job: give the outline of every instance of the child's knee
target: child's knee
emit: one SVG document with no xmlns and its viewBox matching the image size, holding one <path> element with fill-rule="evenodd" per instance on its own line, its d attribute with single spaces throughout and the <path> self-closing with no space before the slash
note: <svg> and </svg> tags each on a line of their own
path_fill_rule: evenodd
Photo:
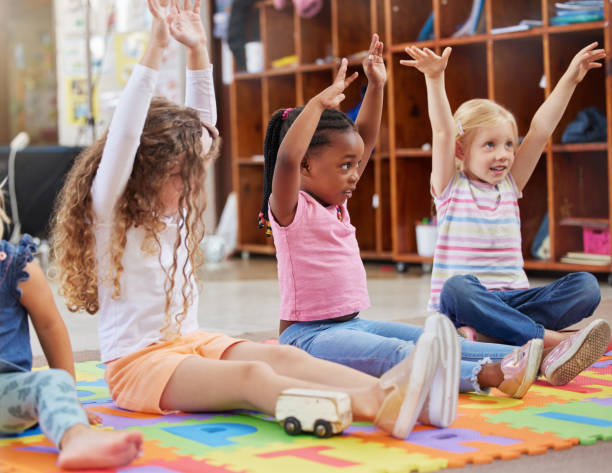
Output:
<svg viewBox="0 0 612 473">
<path fill-rule="evenodd" d="M 471 275 L 454 275 L 445 282 L 441 290 L 440 298 L 443 299 L 454 298 L 458 295 L 462 295 L 462 298 L 468 293 L 472 291 L 476 284 L 480 284 L 479 280 L 475 277 Z"/>
<path fill-rule="evenodd" d="M 67 371 L 60 369 L 49 369 L 35 373 L 38 375 L 34 382 L 35 389 L 45 395 L 64 395 L 68 393 L 75 392 L 75 382 L 71 375 Z"/>
<path fill-rule="evenodd" d="M 572 278 L 575 284 L 576 292 L 585 304 L 592 304 L 596 307 L 599 303 L 601 299 L 601 293 L 598 281 L 592 274 L 585 272 L 581 272 L 577 273 L 573 273 Z"/>
</svg>

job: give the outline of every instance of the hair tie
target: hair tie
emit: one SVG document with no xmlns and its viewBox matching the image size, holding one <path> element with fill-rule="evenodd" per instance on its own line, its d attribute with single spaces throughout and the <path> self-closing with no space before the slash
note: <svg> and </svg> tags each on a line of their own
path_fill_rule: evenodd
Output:
<svg viewBox="0 0 612 473">
<path fill-rule="evenodd" d="M 463 128 L 460 120 L 457 120 L 457 128 L 459 136 L 464 134 L 464 130 Z"/>
<path fill-rule="evenodd" d="M 289 114 L 293 109 L 294 108 L 288 108 L 284 110 L 282 116 L 282 120 L 286 120 Z"/>
</svg>

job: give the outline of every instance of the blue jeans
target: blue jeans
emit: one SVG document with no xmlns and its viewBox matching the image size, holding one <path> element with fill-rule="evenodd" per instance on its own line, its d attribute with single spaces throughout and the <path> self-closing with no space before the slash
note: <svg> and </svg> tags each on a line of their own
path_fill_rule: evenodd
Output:
<svg viewBox="0 0 612 473">
<path fill-rule="evenodd" d="M 294 323 L 284 330 L 280 337 L 280 343 L 296 346 L 316 357 L 342 364 L 378 377 L 408 356 L 414 348 L 416 342 L 423 331 L 423 327 L 397 322 L 364 320 L 357 317 L 351 320 L 343 322 L 320 321 Z M 476 379 L 483 363 L 490 361 L 499 361 L 506 355 L 512 352 L 515 346 L 472 342 L 460 338 L 461 343 L 462 357 L 460 377 L 460 392 L 482 391 Z"/>
<path fill-rule="evenodd" d="M 42 430 L 53 443 L 58 446 L 66 430 L 76 424 L 84 424 L 89 426 L 88 417 L 78 401 L 74 380 L 67 371 L 56 369 L 50 369 L 32 372 L 20 372 L 0 373 L 0 397 L 2 401 L 0 409 L 0 433 L 19 433 L 39 423 Z"/>
<path fill-rule="evenodd" d="M 488 291 L 475 276 L 469 275 L 453 276 L 446 281 L 442 289 L 440 299 L 440 312 L 448 316 L 457 327 L 468 325 L 481 333 L 514 345 L 521 345 L 533 338 L 543 338 L 545 329 L 560 330 L 580 321 L 593 313 L 599 304 L 601 296 L 597 279 L 589 273 L 580 272 L 569 274 L 548 285 L 529 289 L 501 291 Z"/>
</svg>

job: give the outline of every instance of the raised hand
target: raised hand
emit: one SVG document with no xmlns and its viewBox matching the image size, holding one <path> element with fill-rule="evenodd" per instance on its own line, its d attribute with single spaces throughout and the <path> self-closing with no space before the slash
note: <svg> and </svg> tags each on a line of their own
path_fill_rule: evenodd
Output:
<svg viewBox="0 0 612 473">
<path fill-rule="evenodd" d="M 364 71 L 369 83 L 375 86 L 382 86 L 386 82 L 387 76 L 386 69 L 382 55 L 383 53 L 383 43 L 379 39 L 379 35 L 373 34 L 368 54 L 362 63 Z"/>
<path fill-rule="evenodd" d="M 170 0 L 147 0 L 148 6 L 153 18 L 150 40 L 156 47 L 165 48 L 168 46 L 170 39 L 170 33 L 166 18 L 166 9 Z"/>
<path fill-rule="evenodd" d="M 179 42 L 191 49 L 200 47 L 206 44 L 206 33 L 201 21 L 200 12 L 200 6 L 201 0 L 195 0 L 192 7 L 192 0 L 184 0 L 184 8 L 180 8 L 179 0 L 172 0 L 172 3 L 168 20 L 171 35 Z"/>
<path fill-rule="evenodd" d="M 606 58 L 606 53 L 605 49 L 594 49 L 598 44 L 597 42 L 593 42 L 579 51 L 572 60 L 566 72 L 568 78 L 576 83 L 580 83 L 590 69 L 602 67 L 602 63 L 596 61 Z"/>
<path fill-rule="evenodd" d="M 450 47 L 445 48 L 441 56 L 439 56 L 428 48 L 421 49 L 415 46 L 409 46 L 405 48 L 406 53 L 414 59 L 412 60 L 400 60 L 400 64 L 406 66 L 414 67 L 428 77 L 432 78 L 440 76 L 446 68 L 451 51 Z"/>
<path fill-rule="evenodd" d="M 346 74 L 348 65 L 348 59 L 343 58 L 339 69 L 335 79 L 331 86 L 328 87 L 317 95 L 316 97 L 324 108 L 337 108 L 341 102 L 346 98 L 343 92 L 358 76 L 357 72 L 353 73 L 350 77 L 346 78 Z"/>
</svg>

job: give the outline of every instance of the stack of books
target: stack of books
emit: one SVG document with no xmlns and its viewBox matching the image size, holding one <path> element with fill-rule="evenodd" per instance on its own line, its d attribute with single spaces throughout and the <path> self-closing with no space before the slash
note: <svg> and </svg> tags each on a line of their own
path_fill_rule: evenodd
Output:
<svg viewBox="0 0 612 473">
<path fill-rule="evenodd" d="M 606 254 L 601 254 L 581 252 L 568 252 L 565 256 L 560 259 L 562 263 L 578 264 L 583 265 L 590 265 L 603 266 L 610 265 L 611 261 L 610 255 Z"/>
<path fill-rule="evenodd" d="M 596 21 L 603 20 L 604 14 L 603 0 L 574 0 L 576 1 L 556 2 L 555 7 L 557 16 L 551 17 L 550 21 L 551 25 L 563 25 L 575 23 Z"/>
</svg>

